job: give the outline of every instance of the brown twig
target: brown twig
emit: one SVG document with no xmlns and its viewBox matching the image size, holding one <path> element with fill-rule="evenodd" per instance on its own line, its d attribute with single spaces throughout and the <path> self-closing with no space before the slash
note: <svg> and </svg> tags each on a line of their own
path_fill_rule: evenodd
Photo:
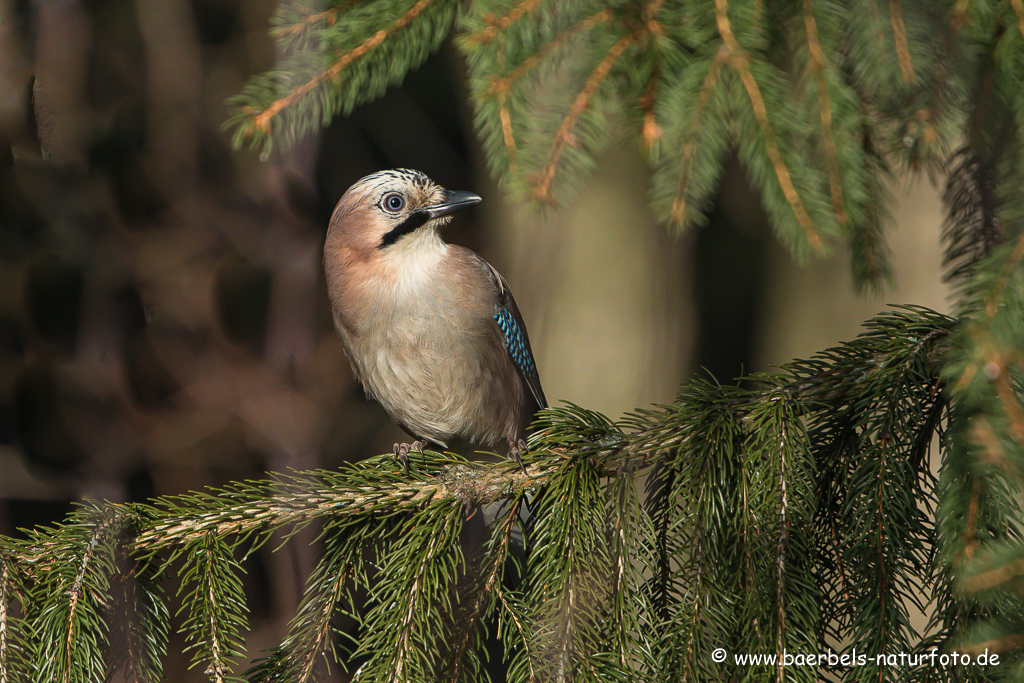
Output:
<svg viewBox="0 0 1024 683">
<path fill-rule="evenodd" d="M 690 124 L 687 129 L 689 133 L 681 151 L 680 169 L 676 184 L 674 199 L 670 211 L 670 220 L 681 226 L 685 224 L 687 196 L 697 138 L 700 133 L 700 125 L 705 111 L 710 101 L 722 67 L 728 59 L 728 51 L 723 48 L 716 57 L 715 61 L 705 77 L 698 95 L 697 101 Z"/>
<path fill-rule="evenodd" d="M 981 479 L 975 478 L 972 482 L 971 495 L 968 503 L 967 516 L 965 527 L 961 537 L 964 543 L 963 558 L 969 560 L 973 556 L 977 542 L 976 535 L 978 509 L 981 490 Z"/>
<path fill-rule="evenodd" d="M 507 102 L 507 93 L 502 93 L 499 97 L 499 119 L 501 124 L 503 139 L 510 161 L 510 170 L 515 169 L 518 154 L 512 125 L 511 114 Z"/>
<path fill-rule="evenodd" d="M 901 4 L 900 0 L 890 0 L 890 14 L 897 57 L 903 79 L 908 83 L 914 81 L 914 73 L 905 26 L 903 21 Z"/>
<path fill-rule="evenodd" d="M 1003 652 L 1020 648 L 1024 645 L 1024 633 L 1015 633 L 1010 635 L 995 639 L 973 643 L 969 645 L 961 645 L 957 648 L 960 652 L 976 657 L 981 654 L 987 652 Z"/>
<path fill-rule="evenodd" d="M 352 572 L 353 565 L 349 564 L 341 571 L 336 573 L 331 579 L 330 598 L 324 602 L 319 611 L 320 620 L 312 646 L 306 649 L 312 653 L 321 651 L 322 644 L 326 643 L 331 634 L 332 628 L 331 618 L 338 603 L 337 597 L 339 593 L 346 584 Z M 304 683 L 313 679 L 314 667 L 317 660 L 315 656 L 306 656 L 298 673 L 297 682 Z"/>
<path fill-rule="evenodd" d="M 804 20 L 806 29 L 810 59 L 817 83 L 819 106 L 822 128 L 822 134 L 834 212 L 841 227 L 846 227 L 848 220 L 843 194 L 838 159 L 838 153 L 832 128 L 833 117 L 825 73 L 826 60 L 818 38 L 816 22 L 813 10 L 813 0 L 804 0 Z"/>
<path fill-rule="evenodd" d="M 660 81 L 660 70 L 656 62 L 648 80 L 647 86 L 639 104 L 643 112 L 642 137 L 643 145 L 649 152 L 663 135 L 663 129 L 657 124 L 655 109 L 656 95 Z"/>
<path fill-rule="evenodd" d="M 0 558 L 0 681 L 10 681 L 11 677 L 7 663 L 11 661 L 9 640 L 10 618 L 10 611 L 13 607 L 13 593 L 17 593 L 15 586 L 15 577 L 11 575 L 14 571 L 12 564 L 6 557 Z M 7 606 L 12 603 L 12 608 Z"/>
<path fill-rule="evenodd" d="M 1010 0 L 1012 6 L 1016 15 L 1018 27 L 1023 37 L 1024 35 L 1024 3 L 1020 0 Z"/>
</svg>

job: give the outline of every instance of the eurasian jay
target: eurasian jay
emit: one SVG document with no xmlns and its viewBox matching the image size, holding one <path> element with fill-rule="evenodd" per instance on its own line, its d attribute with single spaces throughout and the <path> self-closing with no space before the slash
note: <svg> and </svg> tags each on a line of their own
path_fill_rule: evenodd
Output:
<svg viewBox="0 0 1024 683">
<path fill-rule="evenodd" d="M 428 441 L 450 448 L 454 442 L 489 448 L 507 442 L 510 457 L 520 464 L 528 427 L 538 409 L 547 406 L 524 322 L 506 281 L 491 265 L 469 249 L 444 242 L 438 231 L 453 215 L 482 201 L 475 193 L 443 189 L 418 170 L 397 169 L 378 172 L 359 180 L 344 194 L 332 214 L 324 248 L 324 266 L 334 322 L 354 372 L 369 396 L 381 404 L 390 417 L 416 439 L 412 444 L 395 444 L 394 451 L 406 467 L 409 449 L 421 451 Z"/>
</svg>

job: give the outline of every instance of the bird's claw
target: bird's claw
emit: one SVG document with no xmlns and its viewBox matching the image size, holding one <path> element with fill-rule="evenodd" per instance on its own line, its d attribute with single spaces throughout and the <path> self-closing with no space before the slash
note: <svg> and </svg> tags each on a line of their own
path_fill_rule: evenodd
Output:
<svg viewBox="0 0 1024 683">
<path fill-rule="evenodd" d="M 408 455 L 410 451 L 417 451 L 423 460 L 424 456 L 424 449 L 428 442 L 421 440 L 416 440 L 410 444 L 400 443 L 395 443 L 393 449 L 394 455 L 402 464 L 404 473 L 409 474 L 408 463 Z"/>
<path fill-rule="evenodd" d="M 404 474 L 408 474 L 408 445 L 403 443 L 404 444 L 395 443 L 393 449 L 394 457 L 402 463 Z"/>
<path fill-rule="evenodd" d="M 507 437 L 510 449 L 509 452 L 509 457 L 517 463 L 522 471 L 527 473 L 522 461 L 522 453 L 527 451 L 527 444 L 523 439 L 519 439 L 517 443 L 512 437 Z"/>
</svg>

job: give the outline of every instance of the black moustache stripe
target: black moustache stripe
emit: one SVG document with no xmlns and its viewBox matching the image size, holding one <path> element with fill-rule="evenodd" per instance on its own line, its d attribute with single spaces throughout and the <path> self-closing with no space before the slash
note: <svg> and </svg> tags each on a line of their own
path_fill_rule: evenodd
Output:
<svg viewBox="0 0 1024 683">
<path fill-rule="evenodd" d="M 402 237 L 414 231 L 425 224 L 430 219 L 426 212 L 418 211 L 411 214 L 401 223 L 383 236 L 381 243 L 378 247 L 382 249 L 396 242 Z"/>
</svg>

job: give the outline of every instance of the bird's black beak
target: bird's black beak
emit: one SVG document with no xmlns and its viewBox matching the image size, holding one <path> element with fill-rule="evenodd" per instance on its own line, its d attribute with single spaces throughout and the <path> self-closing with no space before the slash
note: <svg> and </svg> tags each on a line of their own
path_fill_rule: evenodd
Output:
<svg viewBox="0 0 1024 683">
<path fill-rule="evenodd" d="M 474 193 L 463 191 L 445 191 L 444 202 L 423 208 L 422 211 L 431 219 L 447 216 L 464 211 L 482 201 L 482 198 Z"/>
</svg>

